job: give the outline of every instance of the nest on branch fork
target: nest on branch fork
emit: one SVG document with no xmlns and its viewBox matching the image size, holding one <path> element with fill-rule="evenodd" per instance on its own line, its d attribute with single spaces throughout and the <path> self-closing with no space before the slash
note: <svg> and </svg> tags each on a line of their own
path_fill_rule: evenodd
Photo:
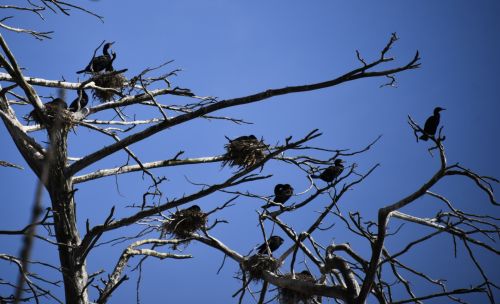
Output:
<svg viewBox="0 0 500 304">
<path fill-rule="evenodd" d="M 45 104 L 43 112 L 47 118 L 45 123 L 39 115 L 35 110 L 31 111 L 26 118 L 28 122 L 32 121 L 43 126 L 48 129 L 55 127 L 60 128 L 65 128 L 70 129 L 74 124 L 73 113 L 66 109 L 67 105 L 63 101 L 59 103 L 50 102 Z"/>
<path fill-rule="evenodd" d="M 109 88 L 114 89 L 121 92 L 127 81 L 127 80 L 123 74 L 114 71 L 112 72 L 107 72 L 102 74 L 98 74 L 94 75 L 94 81 L 97 86 L 104 88 Z M 93 96 L 101 102 L 107 102 L 112 100 L 115 92 L 109 90 L 105 90 L 93 89 Z"/>
<path fill-rule="evenodd" d="M 279 300 L 279 304 L 310 304 L 317 303 L 315 295 L 308 294 L 285 288 L 278 288 Z M 307 271 L 303 271 L 303 272 L 295 274 L 295 280 L 312 283 L 316 282 L 313 276 Z M 291 279 L 293 278 L 291 273 L 283 275 L 283 278 Z"/>
<path fill-rule="evenodd" d="M 250 167 L 258 163 L 264 159 L 268 150 L 268 145 L 266 145 L 262 139 L 258 140 L 253 134 L 249 136 L 242 136 L 232 140 L 229 139 L 229 143 L 225 145 L 226 152 L 225 156 L 225 160 L 223 162 L 223 166 L 228 165 L 232 167 L 236 166 L 245 169 Z"/>
<path fill-rule="evenodd" d="M 279 268 L 280 264 L 278 260 L 270 256 L 261 254 L 256 254 L 251 256 L 241 264 L 244 272 L 245 271 L 250 280 L 258 281 L 263 279 L 263 271 L 269 271 L 275 273 Z"/>
<path fill-rule="evenodd" d="M 177 238 L 183 239 L 188 238 L 191 234 L 200 229 L 205 227 L 207 220 L 207 214 L 203 213 L 200 208 L 196 205 L 192 206 L 192 207 L 175 212 L 169 220 L 165 221 L 164 226 L 164 230 L 169 234 Z"/>
</svg>

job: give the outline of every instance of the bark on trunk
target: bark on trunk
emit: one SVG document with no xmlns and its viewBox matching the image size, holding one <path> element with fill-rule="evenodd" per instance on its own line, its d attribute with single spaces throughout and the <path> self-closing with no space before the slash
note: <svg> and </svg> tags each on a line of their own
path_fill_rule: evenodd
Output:
<svg viewBox="0 0 500 304">
<path fill-rule="evenodd" d="M 49 177 L 46 186 L 51 199 L 54 216 L 55 231 L 57 242 L 61 244 L 58 247 L 60 262 L 62 268 L 65 291 L 66 303 L 77 304 L 88 304 L 88 296 L 85 288 L 88 280 L 86 269 L 85 261 L 81 261 L 78 255 L 78 247 L 81 242 L 77 227 L 76 220 L 75 203 L 73 198 L 72 185 L 71 179 L 64 174 L 67 158 L 67 143 L 68 127 L 64 125 L 52 127 L 49 135 L 52 146 L 52 158 L 50 162 Z"/>
</svg>

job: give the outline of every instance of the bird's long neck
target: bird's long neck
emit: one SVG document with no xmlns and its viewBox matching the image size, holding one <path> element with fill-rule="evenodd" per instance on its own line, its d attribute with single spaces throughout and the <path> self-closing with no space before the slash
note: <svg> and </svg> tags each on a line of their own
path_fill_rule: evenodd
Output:
<svg viewBox="0 0 500 304">
<path fill-rule="evenodd" d="M 103 55 L 108 56 L 110 56 L 108 51 L 109 47 L 109 46 L 110 45 L 106 44 L 103 49 Z"/>
</svg>

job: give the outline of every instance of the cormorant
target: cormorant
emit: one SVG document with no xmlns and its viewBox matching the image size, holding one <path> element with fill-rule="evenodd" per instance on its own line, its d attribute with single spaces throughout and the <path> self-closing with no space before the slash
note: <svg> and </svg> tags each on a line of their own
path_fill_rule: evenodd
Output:
<svg viewBox="0 0 500 304">
<path fill-rule="evenodd" d="M 240 141 L 253 140 L 257 140 L 256 135 L 255 137 L 252 133 L 252 135 L 246 136 L 241 136 L 235 139 L 229 141 L 232 141 L 230 142 L 236 141 Z"/>
<path fill-rule="evenodd" d="M 79 93 L 77 97 L 70 105 L 68 109 L 73 112 L 78 112 L 88 104 L 88 96 L 85 91 L 86 90 L 78 90 Z M 80 93 L 81 91 L 81 95 Z"/>
<path fill-rule="evenodd" d="M 108 51 L 111 46 L 114 42 L 109 42 L 104 45 L 103 50 L 103 55 L 95 57 L 94 57 L 84 70 L 81 70 L 75 73 L 79 74 L 87 72 L 90 73 L 97 73 L 103 71 L 103 70 L 112 68 L 111 65 L 113 61 L 116 57 L 116 53 L 112 52 L 113 56 L 110 55 Z"/>
<path fill-rule="evenodd" d="M 343 160 L 341 159 L 336 159 L 333 166 L 330 166 L 325 169 L 319 176 L 315 175 L 310 176 L 313 178 L 318 178 L 326 182 L 330 183 L 342 173 L 344 169 Z"/>
<path fill-rule="evenodd" d="M 267 241 L 271 253 L 278 249 L 283 243 L 285 241 L 279 236 L 271 236 Z M 263 254 L 267 253 L 267 248 L 265 243 L 262 243 L 257 249 L 259 254 Z"/>
<path fill-rule="evenodd" d="M 433 115 L 428 118 L 425 123 L 423 133 L 420 137 L 421 140 L 426 141 L 428 140 L 429 136 L 434 136 L 437 130 L 438 126 L 440 122 L 440 111 L 444 110 L 446 109 L 439 107 L 435 107 Z"/>
<path fill-rule="evenodd" d="M 293 190 L 295 190 L 288 184 L 277 184 L 274 189 L 274 192 L 275 196 L 273 201 L 276 203 L 281 204 L 285 203 L 293 194 Z M 263 206 L 261 207 L 265 209 L 276 205 L 274 204 L 270 203 Z"/>
<path fill-rule="evenodd" d="M 106 72 L 110 72 L 114 71 L 113 62 L 116 58 L 116 52 L 112 51 L 111 50 L 111 54 L 112 54 L 110 63 L 108 65 L 105 70 Z"/>
<path fill-rule="evenodd" d="M 201 210 L 201 209 L 198 205 L 194 205 L 190 207 L 184 210 L 194 211 L 196 211 L 200 212 Z"/>
</svg>

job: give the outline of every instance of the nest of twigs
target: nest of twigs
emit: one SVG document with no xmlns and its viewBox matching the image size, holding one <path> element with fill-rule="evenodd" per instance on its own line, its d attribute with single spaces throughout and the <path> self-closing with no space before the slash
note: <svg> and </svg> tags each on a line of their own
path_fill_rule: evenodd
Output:
<svg viewBox="0 0 500 304">
<path fill-rule="evenodd" d="M 278 288 L 279 300 L 279 304 L 298 304 L 300 303 L 305 304 L 309 304 L 316 303 L 315 300 L 316 297 L 314 295 L 298 292 L 294 290 L 283 288 Z M 311 275 L 307 273 L 295 273 L 295 280 L 303 281 L 306 282 L 315 283 L 315 279 Z M 292 274 L 284 274 L 283 277 L 288 279 L 292 279 Z"/>
<path fill-rule="evenodd" d="M 275 273 L 278 269 L 280 265 L 278 260 L 270 256 L 261 254 L 255 254 L 248 259 L 243 262 L 242 268 L 246 273 L 250 280 L 258 281 L 263 279 L 263 271 L 267 270 L 268 271 Z"/>
<path fill-rule="evenodd" d="M 255 136 L 243 136 L 234 140 L 229 140 L 229 143 L 225 145 L 226 152 L 225 156 L 225 160 L 223 162 L 223 166 L 228 165 L 232 167 L 236 166 L 242 168 L 248 168 L 263 160 L 265 158 L 268 147 L 262 140 L 258 140 Z"/>
<path fill-rule="evenodd" d="M 45 105 L 44 113 L 48 118 L 45 124 L 35 110 L 31 111 L 26 118 L 28 122 L 32 121 L 43 126 L 48 129 L 55 127 L 59 129 L 63 129 L 64 128 L 69 129 L 74 125 L 74 121 L 72 117 L 73 113 L 65 109 L 60 108 L 56 107 L 51 107 L 50 105 Z"/>
<path fill-rule="evenodd" d="M 171 219 L 164 223 L 164 230 L 169 234 L 175 236 L 173 237 L 184 239 L 189 237 L 193 233 L 199 229 L 205 227 L 207 220 L 207 215 L 200 210 L 196 209 L 189 208 L 187 209 L 179 210 L 172 215 Z"/>
<path fill-rule="evenodd" d="M 94 81 L 97 86 L 104 88 L 111 88 L 116 90 L 121 91 L 127 81 L 124 75 L 120 73 L 103 73 L 105 74 L 95 75 L 94 77 Z M 111 91 L 94 89 L 93 92 L 93 96 L 102 102 L 112 101 L 115 92 Z"/>
</svg>

